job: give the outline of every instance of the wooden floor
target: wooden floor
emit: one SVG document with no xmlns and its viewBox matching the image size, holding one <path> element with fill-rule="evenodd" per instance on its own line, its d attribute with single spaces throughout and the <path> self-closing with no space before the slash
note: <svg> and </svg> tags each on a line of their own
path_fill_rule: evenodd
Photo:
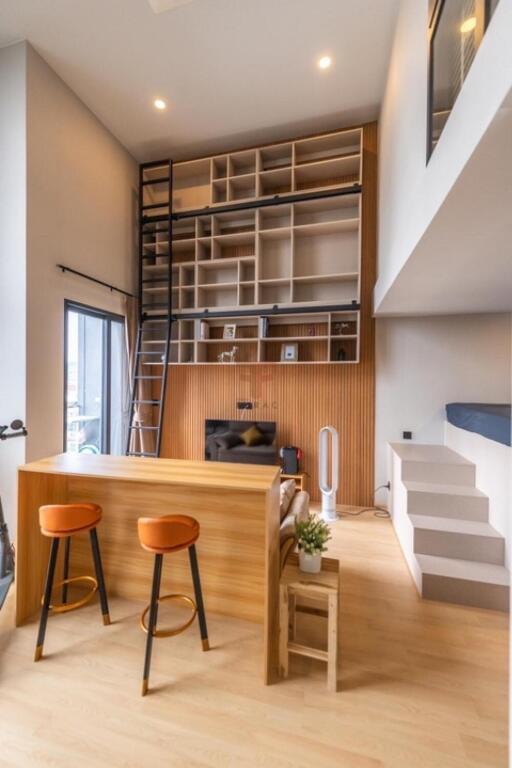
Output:
<svg viewBox="0 0 512 768">
<path fill-rule="evenodd" d="M 155 641 L 150 696 L 139 697 L 145 635 L 138 629 L 139 604 L 111 600 L 112 627 L 102 627 L 97 605 L 50 618 L 44 660 L 34 665 L 35 625 L 11 629 L 12 598 L 0 615 L 0 767 L 145 768 L 149 766 L 237 768 L 442 768 L 505 767 L 507 763 L 507 616 L 494 612 L 421 601 L 417 596 L 389 522 L 369 514 L 345 519 L 337 522 L 330 553 L 342 557 L 341 691 L 335 695 L 326 692 L 324 665 L 294 656 L 288 681 L 266 688 L 261 683 L 261 627 L 212 615 L 208 616 L 212 651 L 203 655 L 195 628 L 176 638 Z M 322 619 L 303 615 L 303 635 L 318 634 Z"/>
</svg>

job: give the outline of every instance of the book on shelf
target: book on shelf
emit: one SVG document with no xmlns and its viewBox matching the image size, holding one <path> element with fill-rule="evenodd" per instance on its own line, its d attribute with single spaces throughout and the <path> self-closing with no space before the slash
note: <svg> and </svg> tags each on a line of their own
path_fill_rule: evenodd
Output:
<svg viewBox="0 0 512 768">
<path fill-rule="evenodd" d="M 201 340 L 205 340 L 209 339 L 210 335 L 210 330 L 208 322 L 205 320 L 201 319 L 195 321 L 195 335 L 196 339 Z"/>
<path fill-rule="evenodd" d="M 259 332 L 260 338 L 264 338 L 268 337 L 269 323 L 269 318 L 267 317 L 260 317 L 259 320 Z"/>
</svg>

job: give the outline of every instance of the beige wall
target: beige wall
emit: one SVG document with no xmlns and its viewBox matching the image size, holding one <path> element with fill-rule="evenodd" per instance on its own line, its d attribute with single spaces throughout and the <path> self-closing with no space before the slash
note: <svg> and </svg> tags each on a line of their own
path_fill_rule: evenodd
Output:
<svg viewBox="0 0 512 768">
<path fill-rule="evenodd" d="M 8 424 L 15 418 L 25 418 L 25 357 L 26 272 L 25 267 L 26 235 L 26 175 L 25 130 L 26 102 L 25 98 L 26 50 L 23 44 L 0 49 L 0 424 Z M 14 519 L 16 467 L 25 460 L 25 441 L 21 438 L 0 443 L 0 491 L 7 520 L 11 528 Z"/>
<path fill-rule="evenodd" d="M 134 289 L 136 222 L 137 164 L 127 152 L 34 50 L 29 47 L 27 75 L 27 138 L 28 160 L 27 193 L 28 205 L 27 238 L 27 420 L 30 430 L 27 446 L 27 459 L 32 460 L 61 451 L 63 434 L 63 372 L 64 299 L 71 299 L 88 305 L 123 314 L 123 296 L 67 273 L 56 270 L 56 263 L 62 263 L 130 291 Z"/>
<path fill-rule="evenodd" d="M 26 42 L 0 50 L 0 352 L 3 366 L 0 378 L 0 424 L 21 416 L 29 428 L 29 438 L 0 444 L 0 488 L 9 525 L 14 535 L 15 517 L 16 466 L 25 461 L 62 451 L 63 436 L 64 299 L 123 314 L 123 297 L 55 268 L 60 262 L 132 292 L 135 287 L 137 164 L 120 144 Z"/>
</svg>

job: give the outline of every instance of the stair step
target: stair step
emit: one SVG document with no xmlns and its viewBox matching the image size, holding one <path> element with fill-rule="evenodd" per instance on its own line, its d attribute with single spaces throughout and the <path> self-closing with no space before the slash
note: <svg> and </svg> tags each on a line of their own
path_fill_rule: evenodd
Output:
<svg viewBox="0 0 512 768">
<path fill-rule="evenodd" d="M 510 577 L 507 569 L 503 566 L 464 560 L 418 554 L 416 558 L 422 574 L 422 597 L 429 599 L 455 603 L 471 606 L 507 611 L 509 606 L 509 591 Z"/>
<path fill-rule="evenodd" d="M 401 460 L 401 480 L 406 481 L 415 481 L 429 483 L 471 486 L 475 486 L 475 465 L 445 446 L 410 443 L 395 443 L 391 446 Z"/>
<path fill-rule="evenodd" d="M 409 515 L 414 531 L 414 553 L 499 565 L 503 565 L 505 552 L 504 543 L 504 538 L 487 522 L 474 521 L 423 515 Z"/>
<path fill-rule="evenodd" d="M 488 497 L 476 488 L 465 485 L 427 483 L 415 481 L 405 481 L 404 485 L 407 491 L 407 509 L 410 514 L 454 518 L 465 520 L 471 520 L 487 522 L 489 505 Z"/>
</svg>

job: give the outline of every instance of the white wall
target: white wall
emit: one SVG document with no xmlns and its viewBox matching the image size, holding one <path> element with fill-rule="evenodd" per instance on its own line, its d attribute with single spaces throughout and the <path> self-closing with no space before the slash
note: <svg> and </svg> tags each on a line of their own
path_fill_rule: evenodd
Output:
<svg viewBox="0 0 512 768">
<path fill-rule="evenodd" d="M 376 486 L 388 481 L 387 443 L 401 440 L 403 430 L 411 430 L 416 442 L 444 444 L 445 405 L 450 402 L 511 402 L 511 353 L 512 317 L 507 314 L 495 315 L 474 315 L 422 318 L 383 318 L 376 321 Z M 377 498 L 381 503 L 387 501 L 387 494 L 380 492 Z"/>
<path fill-rule="evenodd" d="M 390 287 L 442 204 L 512 87 L 512 47 L 509 42 L 512 25 L 512 0 L 501 0 L 493 17 L 430 162 L 426 165 L 427 97 L 428 76 L 427 0 L 402 0 L 397 25 L 381 112 L 379 134 L 380 187 L 379 194 L 379 255 L 378 280 L 375 290 L 375 307 L 377 312 Z"/>
<path fill-rule="evenodd" d="M 68 299 L 123 315 L 123 296 L 72 275 L 58 271 L 55 264 L 62 263 L 129 291 L 135 287 L 137 165 L 128 153 L 33 49 L 28 47 L 28 112 L 27 135 L 28 156 L 27 283 L 28 313 L 27 338 L 27 422 L 30 429 L 27 444 L 27 461 L 61 452 L 63 446 L 64 300 Z"/>
<path fill-rule="evenodd" d="M 26 418 L 25 392 L 26 272 L 25 265 L 26 233 L 26 165 L 25 141 L 26 93 L 25 87 L 26 65 L 25 45 L 18 45 L 0 49 L 0 424 L 8 424 L 15 418 Z M 25 460 L 25 442 L 23 438 L 0 443 L 0 492 L 7 521 L 12 533 L 14 520 L 16 467 Z"/>
</svg>

